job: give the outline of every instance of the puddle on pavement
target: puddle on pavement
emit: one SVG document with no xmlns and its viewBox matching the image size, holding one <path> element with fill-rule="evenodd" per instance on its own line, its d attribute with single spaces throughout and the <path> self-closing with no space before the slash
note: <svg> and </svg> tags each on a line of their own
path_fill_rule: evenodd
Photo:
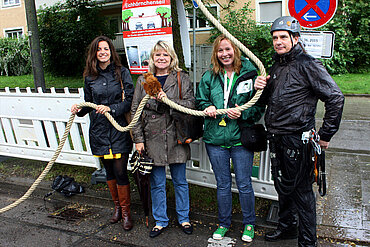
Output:
<svg viewBox="0 0 370 247">
<path fill-rule="evenodd" d="M 48 217 L 67 221 L 74 222 L 79 221 L 91 215 L 93 210 L 86 205 L 82 205 L 77 203 L 65 205 L 63 206 L 62 207 L 60 203 L 54 205 L 54 212 L 50 213 Z"/>
</svg>

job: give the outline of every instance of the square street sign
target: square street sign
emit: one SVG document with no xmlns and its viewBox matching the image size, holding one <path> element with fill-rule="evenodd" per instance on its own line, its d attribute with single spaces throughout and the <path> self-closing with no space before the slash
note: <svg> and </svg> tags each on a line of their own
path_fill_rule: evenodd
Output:
<svg viewBox="0 0 370 247">
<path fill-rule="evenodd" d="M 335 36 L 334 32 L 330 31 L 301 31 L 301 39 L 304 45 L 304 47 L 308 54 L 316 58 L 321 58 L 328 59 L 332 58 L 333 54 L 334 46 L 334 40 Z"/>
</svg>

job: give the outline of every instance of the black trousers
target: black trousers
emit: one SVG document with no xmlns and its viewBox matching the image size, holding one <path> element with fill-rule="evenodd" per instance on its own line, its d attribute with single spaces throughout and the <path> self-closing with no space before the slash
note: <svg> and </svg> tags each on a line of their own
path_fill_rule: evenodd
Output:
<svg viewBox="0 0 370 247">
<path fill-rule="evenodd" d="M 269 145 L 271 153 L 272 173 L 274 179 L 275 187 L 278 193 L 279 205 L 279 221 L 278 228 L 283 231 L 287 230 L 291 227 L 295 227 L 298 222 L 298 246 L 316 246 L 317 237 L 316 236 L 316 205 L 315 198 L 312 187 L 313 178 L 312 174 L 313 168 L 310 161 L 310 152 L 311 144 L 304 144 L 301 138 L 301 134 L 295 135 L 274 135 L 269 137 Z"/>
</svg>

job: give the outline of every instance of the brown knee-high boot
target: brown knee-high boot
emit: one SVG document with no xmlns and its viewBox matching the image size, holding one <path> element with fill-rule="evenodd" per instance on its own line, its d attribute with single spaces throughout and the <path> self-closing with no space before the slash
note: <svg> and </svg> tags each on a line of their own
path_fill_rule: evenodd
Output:
<svg viewBox="0 0 370 247">
<path fill-rule="evenodd" d="M 114 206 L 114 211 L 112 217 L 109 221 L 112 224 L 117 223 L 120 219 L 121 221 L 122 215 L 121 208 L 119 200 L 117 185 L 115 178 L 114 180 L 108 180 L 107 183 L 113 200 L 115 207 Z"/>
<path fill-rule="evenodd" d="M 117 186 L 118 190 L 118 195 L 122 212 L 122 225 L 123 229 L 127 231 L 132 229 L 133 226 L 131 218 L 130 207 L 130 185 L 119 185 Z"/>
</svg>

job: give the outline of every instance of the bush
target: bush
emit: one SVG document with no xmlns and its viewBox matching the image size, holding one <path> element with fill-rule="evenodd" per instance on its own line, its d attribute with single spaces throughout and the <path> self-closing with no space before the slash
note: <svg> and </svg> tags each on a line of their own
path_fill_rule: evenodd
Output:
<svg viewBox="0 0 370 247">
<path fill-rule="evenodd" d="M 369 71 L 370 63 L 370 43 L 369 22 L 370 10 L 369 2 L 364 0 L 353 1 L 351 0 L 339 0 L 337 11 L 333 19 L 326 25 L 319 30 L 329 30 L 335 32 L 335 41 L 333 58 L 324 60 L 322 61 L 330 73 L 336 74 L 351 73 L 360 73 Z"/>
<path fill-rule="evenodd" d="M 85 64 L 85 55 L 87 47 L 94 38 L 100 35 L 105 35 L 114 39 L 114 31 L 110 28 L 106 18 L 101 15 L 101 6 L 94 1 L 86 0 L 68 0 L 64 3 L 58 3 L 52 6 L 39 11 L 39 16 L 38 14 L 40 39 L 46 70 L 54 75 L 70 76 L 81 75 Z"/>
<path fill-rule="evenodd" d="M 30 50 L 27 38 L 16 39 L 8 38 L 0 38 L 0 75 L 12 76 L 16 76 L 28 74 L 31 72 L 31 65 Z"/>
</svg>

